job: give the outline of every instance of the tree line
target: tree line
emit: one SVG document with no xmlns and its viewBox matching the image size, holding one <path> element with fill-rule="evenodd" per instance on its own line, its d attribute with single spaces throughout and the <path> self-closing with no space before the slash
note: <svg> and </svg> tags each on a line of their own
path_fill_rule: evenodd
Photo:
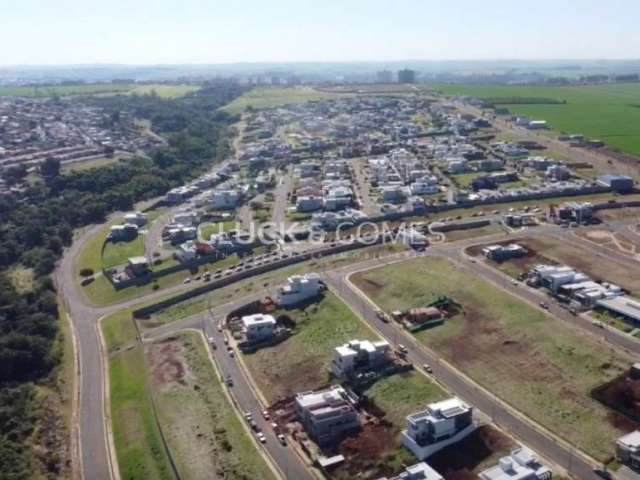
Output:
<svg viewBox="0 0 640 480">
<path fill-rule="evenodd" d="M 150 120 L 154 131 L 168 139 L 167 145 L 157 149 L 147 157 L 140 157 L 89 170 L 60 174 L 59 165 L 48 161 L 42 181 L 27 188 L 22 197 L 0 197 L 0 473 L 0 478 L 22 479 L 32 478 L 35 459 L 31 443 L 39 418 L 38 384 L 49 382 L 60 361 L 59 349 L 56 344 L 60 337 L 55 287 L 50 276 L 65 247 L 71 245 L 74 229 L 104 220 L 109 213 L 120 210 L 130 210 L 136 202 L 156 197 L 202 173 L 216 160 L 221 160 L 230 153 L 230 125 L 236 119 L 217 109 L 242 93 L 243 89 L 234 83 L 221 81 L 202 85 L 201 89 L 182 98 L 166 99 L 153 95 L 116 95 L 78 100 L 101 106 L 110 122 L 120 122 L 120 112 L 125 111 L 138 118 Z M 29 292 L 18 292 L 10 280 L 9 273 L 18 264 L 33 270 L 35 276 L 34 287 Z M 40 466 L 50 478 L 57 478 L 66 467 L 61 459 Z"/>
</svg>

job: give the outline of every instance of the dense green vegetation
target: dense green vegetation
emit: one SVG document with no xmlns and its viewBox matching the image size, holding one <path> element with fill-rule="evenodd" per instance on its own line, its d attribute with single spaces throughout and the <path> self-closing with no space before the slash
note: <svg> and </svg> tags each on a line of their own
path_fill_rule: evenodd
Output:
<svg viewBox="0 0 640 480">
<path fill-rule="evenodd" d="M 528 116 L 534 119 L 546 120 L 554 130 L 582 134 L 603 140 L 609 147 L 640 156 L 640 83 L 624 84 L 556 87 L 552 86 L 493 86 L 443 85 L 436 88 L 443 93 L 453 95 L 469 95 L 497 103 L 505 103 L 509 111 L 514 114 Z M 559 104 L 551 104 L 548 100 L 557 100 Z M 546 100 L 533 102 L 532 99 Z"/>
<path fill-rule="evenodd" d="M 58 315 L 54 286 L 49 276 L 64 247 L 72 242 L 73 229 L 92 223 L 104 221 L 107 215 L 116 210 L 130 210 L 137 201 L 153 198 L 201 173 L 216 159 L 221 159 L 229 152 L 228 129 L 234 118 L 217 109 L 242 93 L 240 87 L 222 81 L 206 85 L 196 92 L 177 98 L 163 98 L 156 94 L 103 96 L 84 99 L 105 108 L 107 120 L 116 123 L 120 121 L 120 112 L 125 111 L 152 122 L 154 130 L 168 138 L 168 144 L 154 152 L 147 158 L 136 158 L 129 161 L 90 170 L 60 174 L 59 165 L 47 165 L 48 175 L 41 181 L 28 187 L 20 198 L 3 197 L 0 201 L 0 470 L 6 478 L 19 479 L 33 478 L 36 468 L 53 478 L 60 477 L 59 465 L 53 460 L 36 467 L 30 439 L 36 429 L 37 419 L 34 404 L 37 384 L 48 381 L 60 359 L 55 346 L 59 334 Z M 33 270 L 33 284 L 31 290 L 18 292 L 12 282 L 9 273 L 17 264 Z M 8 180 L 19 181 L 20 176 L 7 175 Z"/>
</svg>

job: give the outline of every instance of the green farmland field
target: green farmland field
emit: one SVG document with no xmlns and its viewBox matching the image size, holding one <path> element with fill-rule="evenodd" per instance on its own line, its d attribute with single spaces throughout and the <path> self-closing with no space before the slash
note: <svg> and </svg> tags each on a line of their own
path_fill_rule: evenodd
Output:
<svg viewBox="0 0 640 480">
<path fill-rule="evenodd" d="M 446 95 L 468 95 L 484 99 L 496 100 L 502 98 L 507 102 L 514 102 L 518 99 L 528 99 L 531 103 L 505 103 L 504 105 L 513 114 L 528 116 L 533 119 L 546 120 L 554 130 L 570 133 L 580 133 L 592 138 L 602 139 L 611 148 L 640 156 L 640 83 L 628 84 L 558 87 L 443 85 L 436 88 Z M 532 103 L 537 100 L 550 99 L 566 103 L 552 104 Z"/>
<path fill-rule="evenodd" d="M 310 101 L 317 101 L 332 98 L 333 94 L 318 91 L 310 87 L 274 88 L 265 87 L 254 89 L 242 95 L 226 106 L 221 109 L 233 114 L 238 114 L 243 112 L 246 108 L 250 106 L 256 109 L 272 108 L 289 104 L 304 103 Z"/>
</svg>

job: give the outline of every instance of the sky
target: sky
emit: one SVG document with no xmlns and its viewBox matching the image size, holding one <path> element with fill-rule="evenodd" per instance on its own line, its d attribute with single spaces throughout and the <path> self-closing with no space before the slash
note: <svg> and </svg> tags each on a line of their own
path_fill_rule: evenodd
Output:
<svg viewBox="0 0 640 480">
<path fill-rule="evenodd" d="M 147 64 L 324 61 L 329 62 L 415 60 L 571 59 L 640 59 L 640 35 L 637 30 L 640 17 L 640 2 L 636 0 L 444 0 L 225 0 L 0 0 L 0 65 L 43 65 L 100 63 Z"/>
</svg>

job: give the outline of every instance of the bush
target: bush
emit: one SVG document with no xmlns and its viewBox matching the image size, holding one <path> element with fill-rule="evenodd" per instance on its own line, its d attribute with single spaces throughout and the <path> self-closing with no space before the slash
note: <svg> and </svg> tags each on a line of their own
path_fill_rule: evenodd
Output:
<svg viewBox="0 0 640 480">
<path fill-rule="evenodd" d="M 159 285 L 160 284 L 154 283 L 152 287 L 153 290 L 158 290 L 160 288 Z"/>
<path fill-rule="evenodd" d="M 80 270 L 80 276 L 84 277 L 88 277 L 93 275 L 94 274 L 94 270 L 90 268 L 84 268 Z"/>
</svg>

